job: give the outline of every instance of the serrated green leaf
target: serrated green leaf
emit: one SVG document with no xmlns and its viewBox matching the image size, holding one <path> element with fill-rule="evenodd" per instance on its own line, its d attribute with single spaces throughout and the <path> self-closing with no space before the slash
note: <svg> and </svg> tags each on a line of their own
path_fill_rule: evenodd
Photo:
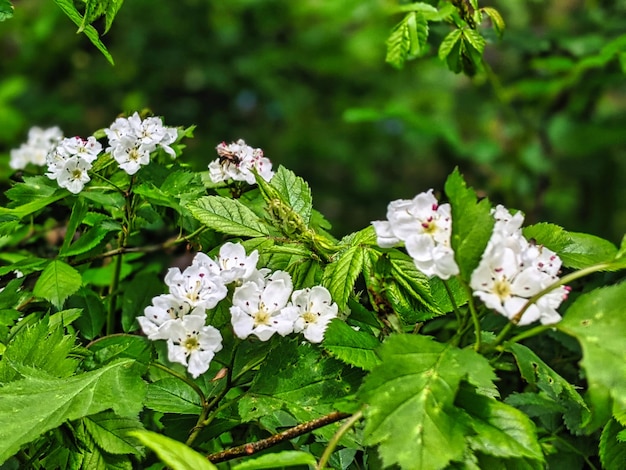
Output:
<svg viewBox="0 0 626 470">
<path fill-rule="evenodd" d="M 129 431 L 140 430 L 144 428 L 138 418 L 121 417 L 110 411 L 106 411 L 87 417 L 83 420 L 85 427 L 97 445 L 103 450 L 108 453 L 115 454 L 128 454 L 143 455 L 142 448 L 135 439 L 129 436 Z"/>
<path fill-rule="evenodd" d="M 134 416 L 141 410 L 145 385 L 133 360 L 120 360 L 93 371 L 70 377 L 60 379 L 54 378 L 28 377 L 5 385 L 2 389 L 2 400 L 0 400 L 0 464 L 17 451 L 21 446 L 35 439 L 46 432 L 59 426 L 69 420 L 73 420 L 112 408 L 119 416 Z"/>
<path fill-rule="evenodd" d="M 219 232 L 235 236 L 252 237 L 259 237 L 271 234 L 268 228 L 257 215 L 239 201 L 217 196 L 206 196 L 189 205 L 188 208 L 194 217 L 207 227 Z"/>
<path fill-rule="evenodd" d="M 207 460 L 205 456 L 194 451 L 194 450 L 182 443 L 162 435 L 149 431 L 143 430 L 141 431 L 132 431 L 131 435 L 137 438 L 147 447 L 153 450 L 162 461 L 174 470 L 217 470 L 217 467 Z"/>
<path fill-rule="evenodd" d="M 123 0 L 109 0 L 105 7 L 105 26 L 104 33 L 106 34 L 109 30 L 112 25 L 114 19 L 117 14 L 123 3 Z M 185 136 L 192 137 L 195 126 L 191 126 L 190 128 L 186 129 Z"/>
<path fill-rule="evenodd" d="M 506 350 L 512 353 L 518 365 L 522 378 L 543 392 L 548 397 L 564 409 L 564 419 L 567 426 L 572 432 L 579 432 L 588 420 L 589 416 L 589 408 L 575 387 L 553 370 L 531 350 L 522 344 L 512 344 L 506 346 Z"/>
<path fill-rule="evenodd" d="M 482 55 L 486 44 L 485 40 L 482 36 L 477 30 L 471 29 L 463 29 L 462 32 L 463 37 L 476 51 Z"/>
<path fill-rule="evenodd" d="M 83 232 L 76 241 L 75 241 L 66 249 L 61 251 L 59 254 L 65 257 L 74 256 L 88 252 L 102 243 L 109 233 L 117 231 L 122 227 L 111 224 L 106 224 L 104 225 L 97 225 Z"/>
<path fill-rule="evenodd" d="M 186 384 L 177 379 L 169 378 L 165 378 L 152 383 L 148 385 L 145 406 L 156 411 L 167 413 L 173 413 L 199 415 L 202 410 L 202 405 L 199 396 Z"/>
<path fill-rule="evenodd" d="M 352 294 L 354 285 L 363 267 L 363 262 L 364 252 L 362 247 L 354 246 L 338 254 L 333 262 L 327 265 L 325 269 L 322 283 L 328 289 L 331 294 L 333 301 L 337 303 L 340 311 L 344 309 L 351 294 Z"/>
<path fill-rule="evenodd" d="M 616 420 L 610 419 L 605 426 L 602 432 L 599 447 L 599 454 L 603 469 L 610 470 L 622 470 L 626 462 L 626 442 L 618 440 L 618 434 L 624 430 L 624 427 L 619 424 Z"/>
<path fill-rule="evenodd" d="M 97 31 L 92 25 L 87 25 L 81 30 L 89 39 L 92 43 L 105 57 L 111 65 L 115 65 L 112 57 L 100 39 Z M 81 28 L 83 21 L 82 15 L 75 8 L 71 0 L 54 0 L 55 2 L 68 17 L 71 20 L 80 28 Z"/>
<path fill-rule="evenodd" d="M 365 370 L 371 370 L 381 362 L 375 350 L 380 346 L 380 341 L 370 334 L 360 331 L 356 331 L 343 321 L 335 318 L 329 325 L 324 335 L 323 346 L 332 356 L 348 364 L 356 366 Z"/>
<path fill-rule="evenodd" d="M 463 386 L 457 396 L 455 404 L 467 413 L 464 417 L 469 428 L 473 430 L 467 437 L 472 450 L 503 458 L 518 458 L 522 457 L 540 461 L 544 460 L 541 448 L 538 442 L 534 423 L 522 412 L 502 402 L 476 393 Z"/>
<path fill-rule="evenodd" d="M 233 466 L 231 470 L 254 470 L 275 469 L 285 467 L 291 467 L 301 465 L 315 466 L 317 462 L 314 456 L 306 452 L 300 451 L 284 451 L 263 455 L 259 457 L 246 460 Z"/>
<path fill-rule="evenodd" d="M 61 309 L 65 300 L 82 286 L 82 278 L 80 274 L 77 270 L 65 263 L 59 260 L 54 260 L 44 269 L 36 283 L 33 290 L 33 295 L 46 299 L 59 309 Z"/>
<path fill-rule="evenodd" d="M 570 238 L 567 232 L 561 227 L 557 225 L 548 223 L 539 223 L 522 228 L 523 235 L 529 240 L 533 240 L 536 244 L 545 246 L 549 249 L 558 253 L 564 249 L 570 242 Z"/>
<path fill-rule="evenodd" d="M 555 413 L 562 414 L 566 411 L 565 408 L 545 393 L 540 391 L 541 392 L 533 392 L 513 393 L 505 399 L 505 403 L 515 407 L 523 411 L 530 417 L 537 417 Z"/>
<path fill-rule="evenodd" d="M 147 367 L 152 361 L 152 342 L 143 336 L 129 335 L 115 335 L 113 336 L 103 337 L 92 343 L 90 349 L 93 353 L 98 364 L 106 364 L 121 359 L 133 359 Z"/>
<path fill-rule="evenodd" d="M 11 206 L 15 206 L 27 203 L 39 198 L 52 196 L 59 188 L 56 182 L 43 175 L 37 176 L 24 176 L 23 182 L 16 184 L 5 192 L 5 196 L 12 201 Z"/>
<path fill-rule="evenodd" d="M 455 259 L 459 267 L 461 276 L 465 281 L 469 282 L 472 272 L 478 265 L 489 240 L 494 226 L 494 220 L 491 215 L 489 202 L 486 198 L 478 202 L 476 194 L 471 188 L 467 188 L 464 179 L 456 168 L 453 173 L 449 176 L 445 184 L 445 191 L 451 204 L 452 228 L 451 245 L 455 253 Z"/>
<path fill-rule="evenodd" d="M 465 438 L 466 429 L 458 420 L 453 404 L 460 382 L 466 375 L 473 373 L 458 362 L 460 350 L 451 346 L 438 343 L 427 337 L 410 335 L 391 335 L 379 351 L 382 362 L 366 378 L 359 392 L 360 399 L 366 404 L 365 413 L 366 418 L 364 444 L 377 445 L 385 466 L 397 464 L 404 468 L 442 468 L 452 460 L 459 460 L 463 457 L 467 444 Z"/>
<path fill-rule="evenodd" d="M 386 61 L 396 68 L 402 68 L 406 60 L 416 57 L 424 52 L 428 36 L 428 26 L 427 21 L 423 14 L 415 11 L 411 11 L 395 26 L 387 40 L 387 50 Z"/>
<path fill-rule="evenodd" d="M 614 416 L 626 414 L 626 349 L 624 345 L 624 333 L 626 329 L 626 317 L 623 313 L 626 296 L 626 282 L 617 285 L 596 289 L 579 297 L 567 310 L 562 321 L 555 325 L 560 330 L 576 338 L 582 346 L 583 354 L 581 365 L 585 371 L 589 387 L 589 396 L 592 404 L 596 410 L 602 409 L 606 397 L 612 404 L 612 412 Z"/>
<path fill-rule="evenodd" d="M 492 22 L 494 30 L 495 30 L 499 37 L 502 37 L 503 33 L 505 29 L 505 24 L 504 20 L 498 10 L 494 8 L 490 7 L 481 8 L 482 12 L 488 15 Z"/>
<path fill-rule="evenodd" d="M 462 35 L 461 30 L 455 29 L 446 35 L 441 44 L 438 51 L 438 56 L 441 60 L 445 60 L 451 53 L 454 47 L 458 44 L 460 39 Z"/>
<path fill-rule="evenodd" d="M 61 327 L 50 327 L 48 319 L 44 319 L 35 324 L 24 327 L 18 332 L 8 344 L 0 362 L 0 383 L 7 383 L 17 380 L 30 373 L 42 372 L 51 377 L 69 377 L 75 370 L 78 364 L 77 360 L 68 357 L 75 344 L 75 336 L 65 335 Z"/>
<path fill-rule="evenodd" d="M 115 455 L 102 450 L 96 443 L 90 433 L 87 432 L 82 421 L 76 424 L 73 428 L 74 436 L 72 438 L 79 442 L 79 447 L 72 446 L 67 463 L 64 468 L 74 469 L 105 470 L 132 470 L 132 465 L 127 455 Z"/>
<path fill-rule="evenodd" d="M 47 197 L 43 197 L 37 198 L 29 202 L 13 208 L 0 207 L 0 216 L 8 215 L 17 217 L 21 219 L 38 211 L 66 197 L 68 193 L 65 191 L 59 191 L 59 192 Z"/>
<path fill-rule="evenodd" d="M 312 208 L 312 199 L 310 187 L 301 177 L 297 176 L 291 171 L 281 165 L 270 182 L 271 186 L 275 188 L 281 199 L 301 217 L 304 223 L 308 226 L 310 221 Z"/>
</svg>

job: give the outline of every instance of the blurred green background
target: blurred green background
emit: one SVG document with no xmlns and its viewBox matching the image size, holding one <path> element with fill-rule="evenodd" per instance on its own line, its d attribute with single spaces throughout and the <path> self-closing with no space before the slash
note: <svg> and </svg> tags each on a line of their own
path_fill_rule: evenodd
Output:
<svg viewBox="0 0 626 470">
<path fill-rule="evenodd" d="M 626 0 L 496 0 L 479 4 L 498 7 L 508 25 L 502 42 L 492 36 L 484 55 L 493 73 L 469 78 L 450 73 L 436 56 L 436 48 L 449 29 L 445 24 L 430 28 L 432 51 L 423 58 L 407 63 L 402 71 L 385 64 L 385 39 L 400 15 L 389 15 L 389 7 L 399 3 L 391 0 L 180 0 L 176 2 L 126 0 L 104 41 L 116 63 L 113 68 L 50 0 L 23 0 L 16 3 L 15 17 L 0 24 L 0 186 L 9 184 L 8 152 L 25 140 L 30 125 L 59 125 L 67 135 L 87 135 L 110 124 L 119 113 L 149 108 L 171 125 L 198 125 L 184 158 L 200 171 L 215 157 L 215 144 L 243 137 L 250 146 L 261 147 L 276 166 L 283 164 L 305 178 L 312 186 L 315 206 L 332 222 L 336 236 L 365 227 L 371 220 L 383 219 L 390 199 L 409 198 L 431 187 L 441 191 L 447 174 L 458 165 L 472 187 L 495 202 L 525 211 L 528 223 L 548 220 L 569 230 L 590 232 L 619 242 L 626 229 L 626 52 Z"/>
</svg>

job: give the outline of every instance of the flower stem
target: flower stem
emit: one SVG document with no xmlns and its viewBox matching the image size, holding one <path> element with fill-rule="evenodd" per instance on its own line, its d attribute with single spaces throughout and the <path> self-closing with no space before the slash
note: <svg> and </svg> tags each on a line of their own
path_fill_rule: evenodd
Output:
<svg viewBox="0 0 626 470">
<path fill-rule="evenodd" d="M 465 288 L 468 294 L 468 304 L 472 320 L 474 325 L 475 339 L 474 350 L 479 351 L 482 345 L 481 342 L 481 329 L 480 320 L 473 301 L 472 293 L 471 289 L 468 285 L 464 283 Z"/>
<path fill-rule="evenodd" d="M 359 421 L 363 416 L 362 410 L 359 410 L 346 421 L 337 431 L 333 436 L 329 442 L 322 455 L 315 469 L 316 470 L 320 470 L 324 469 L 330 458 L 339 441 L 347 431 Z"/>
</svg>

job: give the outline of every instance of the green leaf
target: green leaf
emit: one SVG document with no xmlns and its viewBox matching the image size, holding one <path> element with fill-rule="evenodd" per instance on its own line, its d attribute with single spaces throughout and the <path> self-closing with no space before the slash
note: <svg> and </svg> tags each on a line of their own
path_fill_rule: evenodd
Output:
<svg viewBox="0 0 626 470">
<path fill-rule="evenodd" d="M 488 15 L 492 22 L 494 29 L 499 37 L 502 37 L 503 33 L 505 29 L 505 24 L 504 20 L 498 10 L 494 8 L 490 7 L 484 7 L 480 9 L 484 13 Z"/>
<path fill-rule="evenodd" d="M 271 234 L 268 228 L 257 215 L 239 201 L 217 196 L 206 196 L 187 206 L 194 217 L 207 227 L 219 232 L 235 236 L 252 237 L 259 237 Z"/>
<path fill-rule="evenodd" d="M 363 267 L 364 250 L 358 246 L 352 246 L 346 250 L 337 254 L 335 260 L 326 266 L 322 283 L 330 291 L 333 301 L 337 303 L 340 311 L 344 309 L 351 294 L 352 294 L 354 285 Z"/>
<path fill-rule="evenodd" d="M 523 234 L 528 240 L 533 240 L 536 244 L 545 246 L 551 250 L 560 253 L 570 242 L 570 238 L 567 232 L 561 227 L 557 225 L 548 223 L 539 223 L 522 228 Z"/>
<path fill-rule="evenodd" d="M 463 417 L 471 431 L 467 438 L 471 448 L 476 451 L 502 458 L 518 458 L 523 457 L 543 461 L 544 459 L 541 448 L 538 442 L 534 423 L 522 412 L 500 401 L 477 394 L 472 391 L 467 387 L 462 387 L 456 399 L 456 405 L 464 410 L 468 414 Z"/>
<path fill-rule="evenodd" d="M 476 193 L 468 187 L 459 172 L 456 168 L 453 173 L 449 176 L 445 184 L 445 191 L 451 204 L 452 222 L 452 231 L 451 244 L 455 254 L 455 258 L 459 267 L 461 276 L 465 281 L 469 282 L 472 273 L 479 263 L 493 230 L 494 220 L 491 215 L 489 202 L 486 198 L 478 203 Z"/>
<path fill-rule="evenodd" d="M 106 34 L 109 30 L 112 24 L 114 19 L 117 14 L 123 3 L 123 0 L 109 0 L 105 7 L 105 28 L 104 33 Z M 192 130 L 193 128 L 189 129 Z"/>
<path fill-rule="evenodd" d="M 6 197 L 12 201 L 11 206 L 13 206 L 25 204 L 39 198 L 52 196 L 59 188 L 56 182 L 43 175 L 37 176 L 24 176 L 23 182 L 16 184 L 5 192 Z"/>
<path fill-rule="evenodd" d="M 0 464 L 17 451 L 21 446 L 35 439 L 46 432 L 59 426 L 69 420 L 73 420 L 112 408 L 119 416 L 134 416 L 141 410 L 145 386 L 141 378 L 141 372 L 134 367 L 135 361 L 129 360 L 120 360 L 93 371 L 70 377 L 60 379 L 54 378 L 28 377 L 5 385 L 2 389 L 2 400 L 0 400 Z"/>
<path fill-rule="evenodd" d="M 60 255 L 65 257 L 74 256 L 85 253 L 100 245 L 108 234 L 120 230 L 121 226 L 118 224 L 104 224 L 100 225 L 97 225 L 83 232 L 76 241 L 74 241 L 66 250 L 61 250 Z"/>
<path fill-rule="evenodd" d="M 593 235 L 573 232 L 568 232 L 569 240 L 568 245 L 558 252 L 564 265 L 576 269 L 581 269 L 596 264 L 612 261 L 616 256 L 618 251 L 616 246 L 609 241 Z"/>
<path fill-rule="evenodd" d="M 9 0 L 0 0 L 0 21 L 4 21 L 11 18 L 13 15 L 13 8 L 14 8 L 12 4 Z"/>
<path fill-rule="evenodd" d="M 106 312 L 103 299 L 91 289 L 82 288 L 68 300 L 68 306 L 81 309 L 82 311 L 81 315 L 76 322 L 75 325 L 83 337 L 89 340 L 95 339 L 100 333 L 105 324 Z"/>
<path fill-rule="evenodd" d="M 83 32 L 97 49 L 104 55 L 111 65 L 115 65 L 112 57 L 100 39 L 97 31 L 93 26 L 89 25 L 83 27 L 83 19 L 80 13 L 76 9 L 72 1 L 70 0 L 54 0 L 55 2 L 68 17 L 70 19 L 79 27 L 79 32 Z"/>
<path fill-rule="evenodd" d="M 460 39 L 462 35 L 461 30 L 455 29 L 446 35 L 439 48 L 438 55 L 441 60 L 445 60 L 452 52 L 454 47 L 458 44 Z"/>
<path fill-rule="evenodd" d="M 285 467 L 291 467 L 301 465 L 315 466 L 317 463 L 316 459 L 309 453 L 301 451 L 283 451 L 264 455 L 251 459 L 247 459 L 243 462 L 237 464 L 232 467 L 232 470 L 254 470 L 275 469 Z"/>
<path fill-rule="evenodd" d="M 380 360 L 375 350 L 380 346 L 380 341 L 370 334 L 360 331 L 356 331 L 343 321 L 335 318 L 329 325 L 324 335 L 323 346 L 331 355 L 348 364 L 356 366 L 368 371 L 380 364 Z"/>
<path fill-rule="evenodd" d="M 312 208 L 312 199 L 310 187 L 302 178 L 297 176 L 291 171 L 280 165 L 278 170 L 270 182 L 271 186 L 275 188 L 281 199 L 295 211 L 302 219 L 304 223 L 308 226 L 310 221 Z"/>
<path fill-rule="evenodd" d="M 144 430 L 142 431 L 132 431 L 130 434 L 140 440 L 146 446 L 153 450 L 163 462 L 174 470 L 217 470 L 217 467 L 207 460 L 205 456 L 194 451 L 194 450 L 182 443 L 162 435 L 149 431 Z"/>
<path fill-rule="evenodd" d="M 186 384 L 177 379 L 171 378 L 165 378 L 152 383 L 148 385 L 145 406 L 156 411 L 167 413 L 173 413 L 199 415 L 202 410 L 202 406 L 199 396 Z"/>
<path fill-rule="evenodd" d="M 610 419 L 605 426 L 602 432 L 599 447 L 599 454 L 603 469 L 610 470 L 622 470 L 626 461 L 626 443 L 618 440 L 618 434 L 624 430 L 624 426 L 620 425 L 615 419 Z"/>
<path fill-rule="evenodd" d="M 8 208 L 0 207 L 0 216 L 5 215 L 12 215 L 21 219 L 38 211 L 66 197 L 67 197 L 68 191 L 59 191 L 59 192 L 47 197 L 39 197 L 25 204 L 12 208 Z"/>
<path fill-rule="evenodd" d="M 90 349 L 94 354 L 96 362 L 101 365 L 106 364 L 119 359 L 133 359 L 147 367 L 152 361 L 152 342 L 143 336 L 129 335 L 114 335 L 100 338 L 91 345 Z"/>
<path fill-rule="evenodd" d="M 567 426 L 572 432 L 579 432 L 589 417 L 589 408 L 575 387 L 553 370 L 530 349 L 521 344 L 506 345 L 506 350 L 512 353 L 518 365 L 522 378 L 531 385 L 539 389 L 549 398 L 563 408 L 564 419 Z"/>
<path fill-rule="evenodd" d="M 59 260 L 54 260 L 44 269 L 36 283 L 33 290 L 33 295 L 46 299 L 59 309 L 61 309 L 65 300 L 82 286 L 82 278 L 80 274 L 77 270 L 65 263 Z"/>
<path fill-rule="evenodd" d="M 617 285 L 596 289 L 579 297 L 567 310 L 562 321 L 555 325 L 560 330 L 576 338 L 582 346 L 583 354 L 581 365 L 584 369 L 589 386 L 588 393 L 595 412 L 602 410 L 607 404 L 612 407 L 613 416 L 626 416 L 626 368 L 626 349 L 624 345 L 624 333 L 626 329 L 626 315 L 624 315 L 624 299 L 626 299 L 626 281 Z"/>
<path fill-rule="evenodd" d="M 477 30 L 471 29 L 464 29 L 462 32 L 464 37 L 467 41 L 478 53 L 482 54 L 484 50 L 485 44 L 485 40 Z"/>
<path fill-rule="evenodd" d="M 428 26 L 427 21 L 423 14 L 413 11 L 406 14 L 404 18 L 395 26 L 387 40 L 387 50 L 386 61 L 396 68 L 402 68 L 406 60 L 417 57 L 425 51 L 428 35 Z"/>
<path fill-rule="evenodd" d="M 360 397 L 367 406 L 365 410 L 366 421 L 364 432 L 364 444 L 369 445 L 379 444 L 379 452 L 385 466 L 397 464 L 404 468 L 443 468 L 452 460 L 458 460 L 463 457 L 467 444 L 465 438 L 466 429 L 458 420 L 458 411 L 454 410 L 453 404 L 460 382 L 467 375 L 473 373 L 462 350 L 435 342 L 429 337 L 409 335 L 391 335 L 379 350 L 382 361 L 366 378 L 359 392 Z M 482 382 L 482 377 L 473 377 L 471 381 Z"/>
<path fill-rule="evenodd" d="M 144 309 L 151 304 L 152 298 L 160 294 L 163 288 L 163 283 L 154 273 L 148 272 L 138 273 L 130 282 L 123 284 L 122 299 L 122 327 L 125 333 L 136 329 L 137 325 L 135 321 L 135 317 L 143 315 Z"/>
<path fill-rule="evenodd" d="M 75 202 L 67 225 L 65 237 L 59 252 L 60 256 L 67 250 L 75 237 L 76 231 L 81 224 L 88 210 L 88 206 L 82 198 L 78 198 Z"/>
<path fill-rule="evenodd" d="M 105 411 L 88 417 L 83 420 L 86 429 L 100 448 L 108 453 L 115 454 L 128 454 L 143 455 L 143 451 L 141 447 L 135 439 L 129 436 L 129 431 L 144 429 L 138 418 L 120 417 L 109 411 Z"/>
<path fill-rule="evenodd" d="M 46 376 L 62 378 L 73 374 L 77 366 L 77 360 L 68 357 L 74 347 L 75 337 L 70 335 L 64 335 L 63 330 L 59 325 L 51 327 L 45 318 L 35 324 L 22 328 L 8 344 L 0 362 L 0 383 L 6 383 L 20 379 L 25 375 L 43 372 Z"/>
</svg>

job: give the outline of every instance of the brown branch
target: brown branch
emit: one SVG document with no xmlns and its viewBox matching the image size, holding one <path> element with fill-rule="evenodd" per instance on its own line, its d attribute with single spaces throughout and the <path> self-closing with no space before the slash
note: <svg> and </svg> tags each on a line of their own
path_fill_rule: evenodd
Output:
<svg viewBox="0 0 626 470">
<path fill-rule="evenodd" d="M 206 458 L 213 463 L 221 462 L 244 456 L 250 455 L 278 444 L 284 441 L 289 440 L 312 431 L 319 428 L 347 418 L 352 415 L 348 413 L 338 412 L 333 412 L 329 414 L 308 422 L 297 425 L 282 432 L 258 441 L 249 443 L 209 455 Z"/>
</svg>

